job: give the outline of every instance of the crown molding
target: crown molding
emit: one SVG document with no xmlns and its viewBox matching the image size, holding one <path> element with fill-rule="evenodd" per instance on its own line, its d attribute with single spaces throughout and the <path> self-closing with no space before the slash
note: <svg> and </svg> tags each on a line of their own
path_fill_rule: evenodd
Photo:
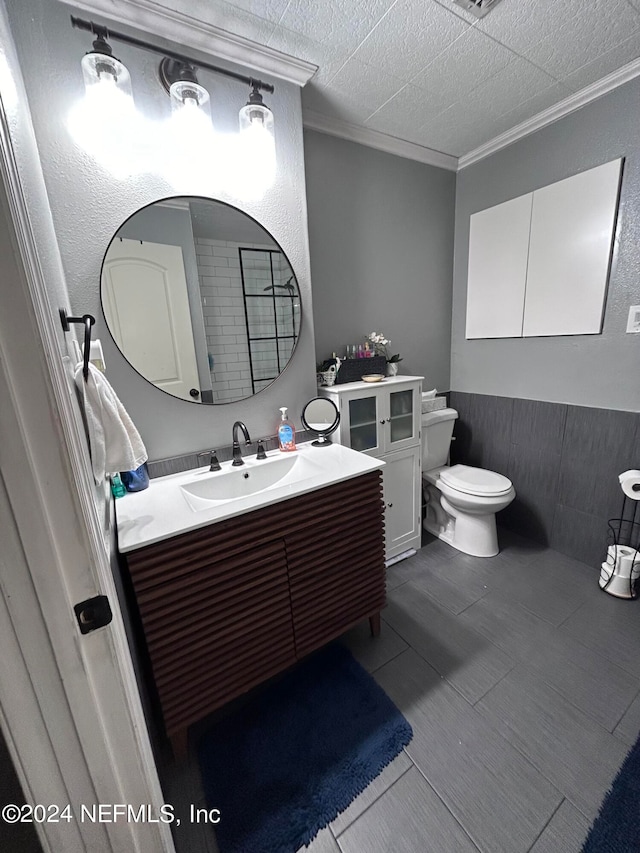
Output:
<svg viewBox="0 0 640 853">
<path fill-rule="evenodd" d="M 632 80 L 640 75 L 640 59 L 636 59 L 598 81 L 590 85 L 514 127 L 459 158 L 458 169 L 463 169 L 564 117 L 624 84 Z"/>
<path fill-rule="evenodd" d="M 219 59 L 223 59 L 302 87 L 310 80 L 318 68 L 315 64 L 296 58 L 196 19 L 178 11 L 161 6 L 151 0 L 73 0 L 74 7 L 121 24 L 129 25 L 150 34 L 183 44 Z"/>
<path fill-rule="evenodd" d="M 450 155 L 361 126 L 326 116 L 322 114 L 303 108 L 303 124 L 305 128 L 352 141 L 376 149 L 402 157 L 456 172 L 458 161 L 457 157 Z"/>
</svg>

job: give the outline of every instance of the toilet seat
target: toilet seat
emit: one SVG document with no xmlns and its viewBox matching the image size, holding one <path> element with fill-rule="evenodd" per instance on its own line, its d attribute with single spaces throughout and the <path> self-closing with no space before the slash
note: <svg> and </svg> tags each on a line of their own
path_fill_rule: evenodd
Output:
<svg viewBox="0 0 640 853">
<path fill-rule="evenodd" d="M 458 464 L 450 467 L 441 469 L 439 479 L 447 486 L 464 494 L 482 497 L 496 497 L 507 494 L 512 488 L 512 483 L 507 477 L 495 472 L 469 466 Z"/>
</svg>

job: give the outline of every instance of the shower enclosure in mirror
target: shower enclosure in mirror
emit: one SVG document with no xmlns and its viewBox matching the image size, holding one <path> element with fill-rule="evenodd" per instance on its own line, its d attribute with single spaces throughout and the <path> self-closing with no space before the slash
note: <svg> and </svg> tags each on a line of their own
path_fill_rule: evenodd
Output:
<svg viewBox="0 0 640 853">
<path fill-rule="evenodd" d="M 298 285 L 286 255 L 268 232 L 247 214 L 227 204 L 199 197 L 167 198 L 139 210 L 120 227 L 108 247 L 102 266 L 101 295 L 104 315 L 113 339 L 129 363 L 146 379 L 171 395 L 197 403 L 226 403 L 246 399 L 271 384 L 285 368 L 294 350 L 300 330 L 301 309 Z"/>
</svg>

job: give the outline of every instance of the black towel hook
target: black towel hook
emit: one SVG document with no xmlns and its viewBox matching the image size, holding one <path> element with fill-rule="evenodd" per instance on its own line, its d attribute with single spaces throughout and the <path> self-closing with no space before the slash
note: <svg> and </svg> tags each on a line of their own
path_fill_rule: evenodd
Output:
<svg viewBox="0 0 640 853">
<path fill-rule="evenodd" d="M 95 318 L 89 314 L 85 314 L 80 317 L 76 317 L 68 316 L 64 308 L 60 308 L 59 311 L 62 327 L 65 332 L 69 332 L 69 323 L 82 323 L 85 327 L 83 354 L 83 376 L 86 382 L 88 378 L 91 340 L 91 328 L 95 323 Z"/>
</svg>

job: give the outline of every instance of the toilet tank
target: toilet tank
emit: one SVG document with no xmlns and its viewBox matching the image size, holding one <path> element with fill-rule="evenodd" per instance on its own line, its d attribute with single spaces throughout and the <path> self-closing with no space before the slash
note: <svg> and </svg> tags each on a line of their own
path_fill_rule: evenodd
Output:
<svg viewBox="0 0 640 853">
<path fill-rule="evenodd" d="M 458 416 L 458 412 L 450 407 L 436 411 L 422 414 L 422 468 L 424 472 L 447 464 L 450 446 L 455 420 Z"/>
</svg>

